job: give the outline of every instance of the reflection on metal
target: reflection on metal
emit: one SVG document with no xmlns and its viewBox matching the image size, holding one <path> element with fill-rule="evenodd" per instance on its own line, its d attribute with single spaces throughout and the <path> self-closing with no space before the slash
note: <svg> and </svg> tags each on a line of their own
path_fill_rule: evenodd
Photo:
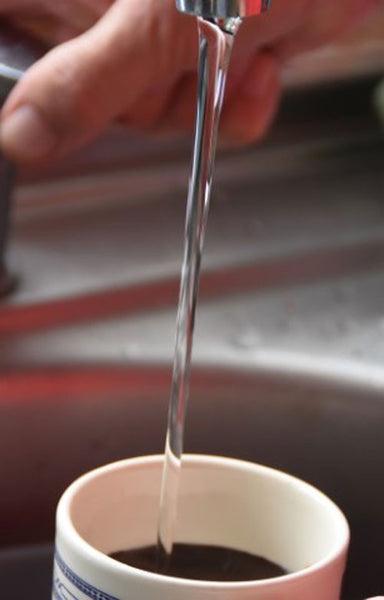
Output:
<svg viewBox="0 0 384 600">
<path fill-rule="evenodd" d="M 260 14 L 270 8 L 271 0 L 176 0 L 177 7 L 181 11 L 193 15 L 205 18 L 219 19 L 238 18 L 244 18 Z"/>
</svg>

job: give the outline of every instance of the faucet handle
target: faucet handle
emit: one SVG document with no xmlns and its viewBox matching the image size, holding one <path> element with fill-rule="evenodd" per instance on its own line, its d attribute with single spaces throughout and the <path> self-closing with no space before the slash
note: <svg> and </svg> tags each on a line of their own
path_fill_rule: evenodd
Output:
<svg viewBox="0 0 384 600">
<path fill-rule="evenodd" d="M 176 0 L 177 8 L 182 12 L 201 17 L 218 19 L 235 18 L 243 18 L 260 14 L 270 8 L 271 0 Z"/>
</svg>

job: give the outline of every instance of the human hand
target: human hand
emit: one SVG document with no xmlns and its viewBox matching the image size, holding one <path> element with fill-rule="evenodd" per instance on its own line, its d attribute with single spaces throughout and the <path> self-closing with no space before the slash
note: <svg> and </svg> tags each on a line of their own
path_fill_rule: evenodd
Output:
<svg viewBox="0 0 384 600">
<path fill-rule="evenodd" d="M 37 17 L 49 22 L 48 32 L 57 46 L 30 69 L 12 93 L 3 109 L 0 136 L 4 151 L 16 161 L 22 163 L 40 163 L 59 158 L 94 138 L 112 121 L 118 121 L 132 128 L 174 132 L 188 130 L 193 126 L 196 82 L 197 48 L 196 24 L 193 19 L 177 12 L 173 0 L 15 0 L 0 0 L 0 15 L 24 24 Z M 239 33 L 231 66 L 227 94 L 222 117 L 221 134 L 235 143 L 245 143 L 263 136 L 275 113 L 279 96 L 279 72 L 281 63 L 291 56 L 331 40 L 361 19 L 378 4 L 378 0 L 342 0 L 326 2 L 315 0 L 274 0 L 271 11 L 258 18 L 246 20 Z"/>
</svg>

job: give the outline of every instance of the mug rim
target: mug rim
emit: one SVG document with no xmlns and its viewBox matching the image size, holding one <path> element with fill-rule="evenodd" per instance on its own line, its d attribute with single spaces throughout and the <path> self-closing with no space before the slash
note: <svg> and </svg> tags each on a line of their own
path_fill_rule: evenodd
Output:
<svg viewBox="0 0 384 600">
<path fill-rule="evenodd" d="M 269 587 L 279 582 L 288 584 L 293 583 L 300 579 L 308 577 L 341 559 L 347 550 L 350 539 L 350 530 L 346 517 L 334 501 L 314 486 L 297 477 L 280 470 L 253 462 L 235 458 L 216 455 L 185 453 L 182 460 L 189 466 L 202 466 L 239 467 L 243 470 L 264 473 L 273 478 L 293 483 L 300 489 L 308 493 L 330 509 L 340 522 L 340 540 L 334 549 L 323 558 L 311 565 L 302 569 L 273 578 L 231 582 L 225 581 L 210 581 L 189 579 L 150 572 L 128 565 L 119 562 L 95 548 L 79 534 L 71 519 L 71 505 L 77 493 L 91 481 L 110 472 L 124 470 L 129 467 L 152 466 L 163 462 L 164 455 L 148 455 L 129 458 L 113 462 L 91 470 L 74 480 L 64 492 L 58 504 L 56 515 L 56 525 L 69 546 L 76 547 L 91 559 L 121 576 L 129 573 L 137 578 L 148 579 L 158 584 L 170 584 L 191 589 L 205 589 L 229 591 L 243 590 L 247 588 Z"/>
</svg>

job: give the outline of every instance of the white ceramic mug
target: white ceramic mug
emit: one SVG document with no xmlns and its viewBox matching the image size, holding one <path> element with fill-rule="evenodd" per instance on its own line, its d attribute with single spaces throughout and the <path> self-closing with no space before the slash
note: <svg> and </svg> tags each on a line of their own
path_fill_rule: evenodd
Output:
<svg viewBox="0 0 384 600">
<path fill-rule="evenodd" d="M 55 600 L 324 600 L 339 600 L 349 540 L 349 528 L 341 511 L 323 494 L 311 486 L 287 474 L 255 464 L 228 458 L 196 455 L 186 455 L 183 459 L 177 541 L 182 542 L 225 546 L 259 555 L 286 568 L 290 574 L 278 578 L 246 582 L 208 582 L 175 578 L 147 572 L 124 565 L 108 557 L 109 553 L 155 544 L 156 537 L 160 484 L 163 456 L 154 456 L 131 459 L 111 464 L 86 474 L 72 484 L 64 494 L 58 505 L 53 596 Z"/>
</svg>

